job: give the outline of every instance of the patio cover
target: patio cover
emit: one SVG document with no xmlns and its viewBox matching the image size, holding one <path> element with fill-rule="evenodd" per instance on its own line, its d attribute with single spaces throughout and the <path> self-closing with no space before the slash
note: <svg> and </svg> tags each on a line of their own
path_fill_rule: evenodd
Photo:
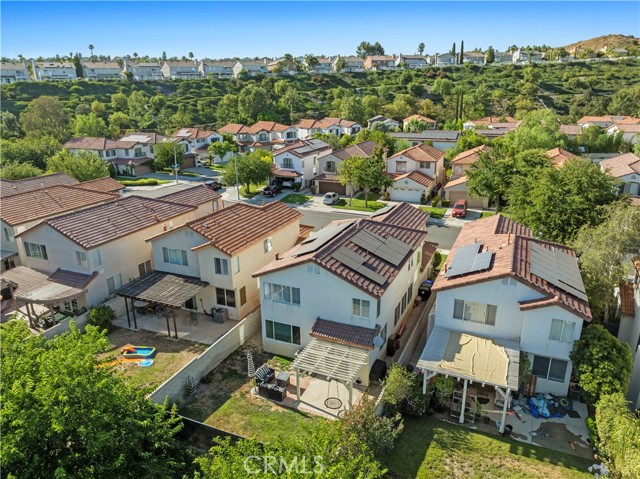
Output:
<svg viewBox="0 0 640 479">
<path fill-rule="evenodd" d="M 64 301 L 76 298 L 85 293 L 84 289 L 73 287 L 54 281 L 47 275 L 27 267 L 22 266 L 18 266 L 2 273 L 2 279 L 6 281 L 17 289 L 13 292 L 15 299 L 20 299 L 26 302 L 47 305 L 52 305 Z"/>
<path fill-rule="evenodd" d="M 174 307 L 180 307 L 187 301 L 210 284 L 194 277 L 172 274 L 158 271 L 154 271 L 133 280 L 116 291 L 115 294 L 127 298 L 157 303 L 167 306 Z"/>
</svg>

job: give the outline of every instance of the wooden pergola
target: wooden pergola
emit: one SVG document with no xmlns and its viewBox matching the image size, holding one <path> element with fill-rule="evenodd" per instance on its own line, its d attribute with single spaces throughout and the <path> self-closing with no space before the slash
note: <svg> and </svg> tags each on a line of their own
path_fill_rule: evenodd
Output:
<svg viewBox="0 0 640 479">
<path fill-rule="evenodd" d="M 168 310 L 171 309 L 173 320 L 175 339 L 178 339 L 177 326 L 175 316 L 175 309 L 182 307 L 185 302 L 192 298 L 209 284 L 194 277 L 172 274 L 158 271 L 154 271 L 133 280 L 117 290 L 115 294 L 124 298 L 128 323 L 131 327 L 129 307 L 128 302 L 131 301 L 131 310 L 135 329 L 137 329 L 137 320 L 133 302 L 137 300 L 162 305 L 169 337 L 171 337 L 171 333 Z"/>
</svg>

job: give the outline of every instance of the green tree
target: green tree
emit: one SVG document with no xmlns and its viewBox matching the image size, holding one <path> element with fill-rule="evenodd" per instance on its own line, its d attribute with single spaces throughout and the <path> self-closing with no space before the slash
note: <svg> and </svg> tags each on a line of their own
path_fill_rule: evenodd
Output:
<svg viewBox="0 0 640 479">
<path fill-rule="evenodd" d="M 133 91 L 130 95 L 127 100 L 128 112 L 129 116 L 136 125 L 141 128 L 145 128 L 152 123 L 152 119 L 150 117 L 148 109 L 149 101 L 149 96 L 145 93 L 141 91 Z"/>
<path fill-rule="evenodd" d="M 0 130 L 0 138 L 5 139 L 16 138 L 21 136 L 21 128 L 17 118 L 14 114 L 8 111 L 2 111 L 0 114 L 1 115 Z"/>
<path fill-rule="evenodd" d="M 47 171 L 52 173 L 55 172 L 63 172 L 81 182 L 104 177 L 109 176 L 109 168 L 107 162 L 101 159 L 94 153 L 87 151 L 80 151 L 74 154 L 65 149 L 59 152 L 47 160 Z"/>
<path fill-rule="evenodd" d="M 216 110 L 216 117 L 219 124 L 222 125 L 229 123 L 233 123 L 238 121 L 239 114 L 238 111 L 238 96 L 233 94 L 224 95 L 218 104 Z"/>
<path fill-rule="evenodd" d="M 43 171 L 28 162 L 21 163 L 11 162 L 3 162 L 3 163 L 0 169 L 0 178 L 7 180 L 17 180 L 39 176 L 43 174 Z"/>
<path fill-rule="evenodd" d="M 614 94 L 608 108 L 610 113 L 616 115 L 625 115 L 637 117 L 640 117 L 640 84 L 636 84 L 634 86 L 617 90 Z"/>
<path fill-rule="evenodd" d="M 416 82 L 412 82 L 407 85 L 407 90 L 409 94 L 415 97 L 419 97 L 425 94 L 425 88 L 423 84 Z"/>
<path fill-rule="evenodd" d="M 581 338 L 574 343 L 570 356 L 576 377 L 591 404 L 596 404 L 603 395 L 625 393 L 630 381 L 632 366 L 632 356 L 630 347 L 626 344 L 619 341 L 600 324 L 591 324 L 583 330 Z"/>
<path fill-rule="evenodd" d="M 560 123 L 556 115 L 547 111 L 540 110 L 528 113 L 523 119 L 520 127 L 499 138 L 496 142 L 501 144 L 506 148 L 509 153 L 514 154 L 527 150 L 534 149 L 543 149 L 547 150 L 559 146 L 564 146 L 566 142 L 566 136 L 560 132 Z"/>
<path fill-rule="evenodd" d="M 462 130 L 458 142 L 454 148 L 448 149 L 445 153 L 446 158 L 449 162 L 460 153 L 488 143 L 488 139 L 472 130 Z"/>
<path fill-rule="evenodd" d="M 214 155 L 220 158 L 220 162 L 224 160 L 228 153 L 232 153 L 237 150 L 237 146 L 234 140 L 232 135 L 228 134 L 223 134 L 223 141 L 219 141 L 212 143 L 208 146 L 208 151 Z"/>
<path fill-rule="evenodd" d="M 272 163 L 270 154 L 266 157 L 258 150 L 248 154 L 237 154 L 232 156 L 223 174 L 224 182 L 229 185 L 236 184 L 236 176 L 240 185 L 244 185 L 246 193 L 251 193 L 250 188 L 252 184 L 261 184 L 268 180 L 272 174 Z"/>
<path fill-rule="evenodd" d="M 98 117 L 95 113 L 91 113 L 88 115 L 78 115 L 75 120 L 74 125 L 74 135 L 80 137 L 104 137 L 107 131 L 107 127 L 103 119 Z"/>
<path fill-rule="evenodd" d="M 458 64 L 463 64 L 464 62 L 464 41 L 461 41 L 460 47 L 460 51 L 458 57 Z"/>
<path fill-rule="evenodd" d="M 22 138 L 11 140 L 0 140 L 0 158 L 2 164 L 9 163 L 30 163 L 40 169 L 46 169 L 46 159 L 54 155 L 60 148 L 59 141 L 51 137 L 42 137 L 40 138 Z"/>
<path fill-rule="evenodd" d="M 361 97 L 355 95 L 351 95 L 342 99 L 340 106 L 340 117 L 348 120 L 355 121 L 362 124 L 366 123 L 367 118 L 365 109 Z"/>
<path fill-rule="evenodd" d="M 173 170 L 175 164 L 179 165 L 178 168 L 179 170 L 184 160 L 184 149 L 181 144 L 174 143 L 170 141 L 167 141 L 156 144 L 155 149 L 155 159 L 153 163 L 153 166 L 156 171 L 168 168 L 172 168 Z"/>
<path fill-rule="evenodd" d="M 113 110 L 120 112 L 124 112 L 128 110 L 128 97 L 123 93 L 115 93 L 110 96 L 110 103 Z"/>
<path fill-rule="evenodd" d="M 264 88 L 253 84 L 249 84 L 243 88 L 238 97 L 237 107 L 239 115 L 248 123 L 252 123 L 256 121 L 259 115 L 273 110 L 274 105 L 268 93 Z"/>
<path fill-rule="evenodd" d="M 393 155 L 394 151 L 393 149 L 395 144 L 394 139 L 390 135 L 383 131 L 379 130 L 364 129 L 356 134 L 355 139 L 355 143 L 358 143 L 369 140 L 374 141 L 378 145 L 389 150 L 389 155 Z"/>
<path fill-rule="evenodd" d="M 490 64 L 495 62 L 495 51 L 493 47 L 491 46 L 490 45 L 486 52 L 485 56 L 485 60 L 487 64 Z"/>
<path fill-rule="evenodd" d="M 603 153 L 614 153 L 619 152 L 623 149 L 624 143 L 622 131 L 616 134 L 608 134 L 605 129 L 597 125 L 593 125 L 583 128 L 581 133 L 573 141 L 567 142 L 573 145 L 572 149 L 577 152 L 579 148 L 583 148 L 585 152 L 590 153 L 594 152 Z"/>
<path fill-rule="evenodd" d="M 423 55 L 425 48 L 425 44 L 421 42 L 422 43 L 419 43 L 417 50 L 419 55 Z"/>
<path fill-rule="evenodd" d="M 50 136 L 59 141 L 63 141 L 67 139 L 69 121 L 64 109 L 63 105 L 57 97 L 49 96 L 40 96 L 30 102 L 26 109 L 20 115 L 20 121 L 26 134 L 31 137 L 37 138 L 41 138 L 45 136 Z"/>
<path fill-rule="evenodd" d="M 373 44 L 369 43 L 370 42 L 362 41 L 358 46 L 356 50 L 356 55 L 363 59 L 368 56 L 383 55 L 385 54 L 385 51 L 378 41 Z"/>
<path fill-rule="evenodd" d="M 403 131 L 408 132 L 417 133 L 422 132 L 430 128 L 429 127 L 425 122 L 415 119 L 413 119 L 406 124 Z"/>
<path fill-rule="evenodd" d="M 446 78 L 437 78 L 434 83 L 432 90 L 432 93 L 439 95 L 444 97 L 450 95 L 453 89 L 453 82 Z"/>
<path fill-rule="evenodd" d="M 84 334 L 73 326 L 69 332 L 50 340 L 30 334 L 24 321 L 11 321 L 0 330 L 2 379 L 0 393 L 2 408 L 0 423 L 3 433 L 1 461 L 3 472 L 7 477 L 106 478 L 178 478 L 184 471 L 184 462 L 179 452 L 171 445 L 175 434 L 181 426 L 176 409 L 156 405 L 145 397 L 145 391 L 127 383 L 124 376 L 106 367 L 97 367 L 96 354 L 105 352 L 110 348 L 108 339 L 94 327 L 88 325 Z"/>
<path fill-rule="evenodd" d="M 348 158 L 340 163 L 337 168 L 337 175 L 341 185 L 350 186 L 349 205 L 350 207 L 352 204 L 353 193 L 360 187 L 358 182 L 360 178 L 359 176 L 359 172 L 362 167 L 363 162 L 368 160 L 354 155 L 353 157 Z"/>
<path fill-rule="evenodd" d="M 475 197 L 485 197 L 496 203 L 496 207 L 500 210 L 503 200 L 509 191 L 511 177 L 514 167 L 514 161 L 501 149 L 495 148 L 478 154 L 478 160 L 468 168 L 466 175 L 468 180 L 467 183 L 470 194 Z"/>
<path fill-rule="evenodd" d="M 614 203 L 608 210 L 608 217 L 599 225 L 594 227 L 588 226 L 583 227 L 577 234 L 574 244 L 580 259 L 582 274 L 593 315 L 608 321 L 612 302 L 614 298 L 614 288 L 622 282 L 627 274 L 628 252 L 640 249 L 640 208 L 631 206 L 623 201 Z"/>
<path fill-rule="evenodd" d="M 342 57 L 341 57 L 336 60 L 335 68 L 337 72 L 339 72 L 346 68 L 347 64 L 346 60 Z"/>
<path fill-rule="evenodd" d="M 365 208 L 368 208 L 368 195 L 374 190 L 382 190 L 387 187 L 391 186 L 393 182 L 386 172 L 386 165 L 383 159 L 383 148 L 379 146 L 375 148 L 371 157 L 362 163 L 356 174 L 356 182 L 363 191 L 365 198 Z"/>
<path fill-rule="evenodd" d="M 123 130 L 131 127 L 131 120 L 129 116 L 124 112 L 116 111 L 109 116 L 108 120 L 111 127 L 116 127 L 120 130 Z"/>
<path fill-rule="evenodd" d="M 91 110 L 96 116 L 101 117 L 105 115 L 106 109 L 105 105 L 101 102 L 97 100 L 94 100 L 91 104 Z"/>
<path fill-rule="evenodd" d="M 449 52 L 455 59 L 456 57 L 456 43 L 454 42 L 450 51 Z"/>
<path fill-rule="evenodd" d="M 386 116 L 393 118 L 405 118 L 414 112 L 416 108 L 416 99 L 410 95 L 404 94 L 397 94 L 392 103 L 388 104 L 383 107 L 383 111 Z"/>
</svg>

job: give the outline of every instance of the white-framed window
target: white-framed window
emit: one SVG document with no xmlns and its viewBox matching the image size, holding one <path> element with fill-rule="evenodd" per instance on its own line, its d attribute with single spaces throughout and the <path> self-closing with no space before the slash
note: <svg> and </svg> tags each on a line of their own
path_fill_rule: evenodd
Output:
<svg viewBox="0 0 640 479">
<path fill-rule="evenodd" d="M 78 309 L 78 304 L 76 299 L 74 299 L 69 302 L 67 301 L 64 302 L 64 310 L 70 312 L 77 311 Z"/>
<path fill-rule="evenodd" d="M 422 169 L 430 169 L 430 167 L 431 163 L 427 162 L 419 162 L 419 167 Z"/>
<path fill-rule="evenodd" d="M 44 260 L 48 260 L 47 250 L 45 245 L 38 244 L 34 243 L 24 242 L 25 250 L 27 256 L 33 258 Z"/>
<path fill-rule="evenodd" d="M 489 325 L 495 325 L 495 321 L 497 312 L 497 306 L 493 305 L 472 302 L 456 299 L 454 302 L 454 307 L 453 318 Z"/>
<path fill-rule="evenodd" d="M 320 267 L 314 264 L 310 264 L 308 265 L 307 266 L 307 272 L 310 274 L 320 274 Z"/>
<path fill-rule="evenodd" d="M 354 298 L 352 300 L 352 316 L 369 317 L 370 315 L 370 301 Z"/>
<path fill-rule="evenodd" d="M 271 283 L 263 283 L 264 292 L 263 293 L 264 299 L 296 306 L 300 306 L 300 289 L 296 287 L 292 287 Z"/>
<path fill-rule="evenodd" d="M 575 326 L 575 322 L 571 321 L 567 321 L 556 319 L 552 319 L 551 329 L 550 330 L 549 339 L 566 343 L 572 343 L 574 339 Z"/>
<path fill-rule="evenodd" d="M 380 337 L 381 337 L 383 341 L 382 342 L 379 349 L 382 350 L 383 346 L 384 348 L 386 343 L 387 337 L 387 326 L 385 323 L 385 326 L 381 329 L 380 333 Z"/>
<path fill-rule="evenodd" d="M 265 321 L 265 334 L 267 338 L 287 343 L 300 345 L 301 343 L 300 327 L 269 320 L 265 320 Z"/>
<path fill-rule="evenodd" d="M 121 274 L 117 274 L 117 275 L 111 277 L 107 279 L 108 292 L 110 296 L 112 294 L 122 286 L 122 279 Z"/>
<path fill-rule="evenodd" d="M 259 136 L 258 141 L 264 142 L 268 140 L 267 134 L 265 133 L 260 133 Z"/>
<path fill-rule="evenodd" d="M 181 265 L 188 266 L 188 262 L 187 253 L 185 250 L 173 249 L 164 247 L 162 248 L 163 254 L 163 260 L 165 263 Z"/>
<path fill-rule="evenodd" d="M 396 161 L 396 173 L 405 173 L 406 171 L 406 161 Z"/>
<path fill-rule="evenodd" d="M 216 303 L 219 305 L 231 307 L 236 308 L 235 290 L 228 290 L 221 288 L 216 288 Z"/>
<path fill-rule="evenodd" d="M 284 159 L 283 157 L 282 168 L 287 169 L 293 169 L 293 159 L 288 157 L 285 157 Z"/>
<path fill-rule="evenodd" d="M 229 274 L 228 263 L 227 259 L 221 258 L 214 258 L 214 270 L 215 274 L 228 276 Z"/>
<path fill-rule="evenodd" d="M 263 241 L 263 245 L 264 253 L 267 253 L 271 251 L 272 249 L 272 237 L 269 237 Z"/>
<path fill-rule="evenodd" d="M 96 249 L 92 251 L 92 260 L 94 267 L 97 267 L 102 265 L 101 254 L 99 249 Z"/>
<path fill-rule="evenodd" d="M 233 268 L 233 274 L 238 274 L 240 271 L 240 258 L 239 256 L 235 256 L 232 260 Z"/>
<path fill-rule="evenodd" d="M 511 286 L 515 286 L 517 283 L 516 279 L 515 279 L 511 277 L 505 277 L 501 279 L 501 284 Z"/>
<path fill-rule="evenodd" d="M 394 316 L 394 326 L 396 326 L 401 316 L 401 311 L 400 313 L 401 308 L 401 304 L 399 302 L 395 309 Z"/>
<path fill-rule="evenodd" d="M 86 252 L 82 251 L 77 251 L 75 252 L 76 258 L 76 262 L 78 266 L 83 266 L 88 263 L 88 260 Z"/>
<path fill-rule="evenodd" d="M 568 365 L 568 361 L 542 356 L 535 355 L 532 365 L 532 372 L 535 376 L 553 381 L 564 382 Z"/>
<path fill-rule="evenodd" d="M 4 227 L 3 228 L 3 232 L 4 240 L 8 242 L 13 242 L 14 240 L 14 233 L 12 228 Z"/>
</svg>

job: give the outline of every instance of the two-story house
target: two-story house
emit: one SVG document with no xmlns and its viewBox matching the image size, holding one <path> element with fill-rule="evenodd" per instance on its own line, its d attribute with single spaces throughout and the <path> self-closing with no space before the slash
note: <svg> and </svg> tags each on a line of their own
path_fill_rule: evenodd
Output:
<svg viewBox="0 0 640 479">
<path fill-rule="evenodd" d="M 233 67 L 233 73 L 234 77 L 237 77 L 243 72 L 251 76 L 261 75 L 265 75 L 269 73 L 266 61 L 246 61 L 236 61 Z"/>
<path fill-rule="evenodd" d="M 298 129 L 298 137 L 301 139 L 306 139 L 313 136 L 316 133 L 329 134 L 337 136 L 341 136 L 344 134 L 355 135 L 363 128 L 359 123 L 352 121 L 334 117 L 326 117 L 320 120 L 308 119 L 302 119 L 292 125 L 292 126 Z"/>
<path fill-rule="evenodd" d="M 343 195 L 351 195 L 351 185 L 342 185 L 337 174 L 339 165 L 344 161 L 352 157 L 370 158 L 378 145 L 370 139 L 333 152 L 318 159 L 317 175 L 313 179 L 318 193 L 325 193 L 334 192 Z M 386 160 L 388 149 L 383 149 L 383 159 Z"/>
<path fill-rule="evenodd" d="M 429 129 L 418 133 L 404 132 L 392 132 L 388 135 L 395 139 L 403 139 L 408 141 L 413 147 L 428 141 L 432 143 L 434 147 L 440 150 L 445 151 L 456 146 L 460 138 L 461 132 L 456 130 L 433 130 Z"/>
<path fill-rule="evenodd" d="M 405 201 L 417 203 L 423 198 L 430 198 L 432 190 L 444 181 L 444 152 L 424 143 L 401 151 L 387 159 L 387 172 L 393 180 L 393 185 L 389 188 L 390 198 L 395 201 Z"/>
<path fill-rule="evenodd" d="M 485 54 L 481 52 L 475 52 L 472 51 L 468 52 L 463 52 L 463 63 L 470 63 L 474 65 L 483 65 L 485 62 Z"/>
<path fill-rule="evenodd" d="M 490 146 L 482 145 L 460 153 L 451 161 L 452 167 L 452 172 L 450 181 L 444 187 L 445 195 L 446 199 L 449 199 L 452 205 L 458 200 L 466 200 L 470 207 L 485 208 L 489 208 L 489 199 L 484 197 L 477 198 L 469 195 L 466 172 L 472 164 L 478 161 L 479 155 L 490 150 Z"/>
<path fill-rule="evenodd" d="M 435 57 L 436 66 L 446 66 L 455 65 L 456 63 L 456 56 L 451 54 L 452 53 L 443 53 L 439 54 L 436 54 Z"/>
<path fill-rule="evenodd" d="M 24 61 L 2 61 L 0 64 L 0 82 L 3 84 L 9 84 L 18 81 L 29 81 L 29 74 Z"/>
<path fill-rule="evenodd" d="M 223 141 L 222 135 L 214 131 L 205 130 L 197 128 L 182 128 L 170 135 L 174 139 L 189 143 L 189 151 L 196 154 L 194 166 L 198 166 L 200 161 L 205 160 L 210 154 L 208 150 L 209 145 L 215 142 Z M 190 167 L 190 165 L 185 166 L 183 163 L 183 167 Z"/>
<path fill-rule="evenodd" d="M 206 60 L 199 61 L 198 68 L 200 75 L 204 78 L 231 78 L 235 75 L 233 69 L 236 62 L 234 61 L 220 61 Z"/>
<path fill-rule="evenodd" d="M 513 56 L 512 52 L 507 51 L 503 52 L 500 52 L 496 51 L 494 55 L 495 56 L 494 63 L 499 64 L 513 63 Z M 486 54 L 485 52 L 485 56 L 486 58 Z"/>
<path fill-rule="evenodd" d="M 478 119 L 466 121 L 463 125 L 463 129 L 482 129 L 511 131 L 519 126 L 521 122 L 510 116 L 502 117 L 495 117 L 489 116 Z"/>
<path fill-rule="evenodd" d="M 241 320 L 260 305 L 258 285 L 252 274 L 295 245 L 299 237 L 310 228 L 300 226 L 301 213 L 279 202 L 273 202 L 263 206 L 256 206 L 243 203 L 236 203 L 196 220 L 184 223 L 171 230 L 146 239 L 152 246 L 155 270 L 197 278 L 209 284 L 194 297 L 195 309 L 203 309 L 208 312 L 215 308 L 225 308 L 230 319 Z"/>
<path fill-rule="evenodd" d="M 427 67 L 428 65 L 426 56 L 418 55 L 407 55 L 399 54 L 395 59 L 395 64 L 396 68 L 415 69 L 422 69 Z"/>
<path fill-rule="evenodd" d="M 512 55 L 512 59 L 513 63 L 535 62 L 539 62 L 543 60 L 543 53 L 538 51 L 532 50 L 524 50 L 520 48 L 514 51 Z"/>
<path fill-rule="evenodd" d="M 395 56 L 391 55 L 380 55 L 378 56 L 367 56 L 364 61 L 363 64 L 365 70 L 372 70 L 376 71 L 383 70 L 396 70 L 396 60 Z"/>
<path fill-rule="evenodd" d="M 406 205 L 411 209 L 379 219 L 342 220 L 331 223 L 276 259 L 254 274 L 260 281 L 263 349 L 271 353 L 291 357 L 317 346 L 336 348 L 336 357 L 350 351 L 356 352 L 361 359 L 355 364 L 345 366 L 352 368 L 353 380 L 366 386 L 369 381 L 369 373 L 375 361 L 386 354 L 387 340 L 402 330 L 418 292 L 418 288 L 426 276 L 434 245 L 426 241 L 426 221 L 428 216 L 416 208 Z"/>
<path fill-rule="evenodd" d="M 82 60 L 83 77 L 84 79 L 93 80 L 121 80 L 121 67 L 116 62 L 108 61 L 86 61 Z"/>
<path fill-rule="evenodd" d="M 333 61 L 332 66 L 333 70 L 337 72 L 350 73 L 360 72 L 364 71 L 364 61 L 360 57 L 354 56 L 344 56 L 346 57 L 337 56 Z M 345 60 L 345 66 L 340 70 L 338 70 L 339 63 L 338 63 L 341 58 Z"/>
<path fill-rule="evenodd" d="M 574 342 L 580 338 L 583 323 L 591 321 L 592 316 L 575 252 L 567 246 L 537 239 L 529 229 L 501 215 L 497 215 L 465 224 L 432 288 L 436 295 L 435 309 L 429 322 L 427 341 L 416 367 L 423 369 L 425 390 L 428 381 L 437 374 L 446 375 L 462 382 L 463 388 L 453 396 L 460 413 L 460 422 L 464 421 L 467 413 L 475 414 L 475 403 L 470 397 L 486 397 L 502 410 L 501 431 L 505 425 L 505 414 L 511 398 L 511 392 L 518 391 L 521 384 L 519 368 L 521 355 L 527 355 L 531 364 L 532 380 L 526 386 L 529 391 L 567 396 L 572 370 L 570 355 Z"/>
<path fill-rule="evenodd" d="M 131 78 L 136 81 L 161 80 L 164 78 L 161 68 L 160 62 L 138 61 L 128 58 L 124 58 L 123 61 L 122 74 L 126 77 L 130 74 Z"/>
<path fill-rule="evenodd" d="M 76 80 L 77 76 L 76 68 L 74 64 L 70 62 L 57 62 L 53 61 L 45 62 L 37 62 L 32 59 L 32 69 L 35 82 L 36 81 L 53 81 Z"/>
<path fill-rule="evenodd" d="M 384 131 L 387 131 L 391 129 L 399 129 L 400 123 L 392 118 L 388 118 L 382 115 L 377 115 L 367 120 L 367 126 L 370 130 L 375 124 L 378 124 L 384 128 Z"/>
<path fill-rule="evenodd" d="M 218 132 L 232 135 L 240 150 L 241 151 L 253 151 L 258 148 L 271 151 L 297 141 L 298 139 L 298 129 L 294 126 L 289 126 L 275 122 L 267 121 L 259 121 L 250 126 L 239 124 L 228 124 L 220 128 Z"/>
<path fill-rule="evenodd" d="M 606 159 L 600 162 L 601 171 L 606 171 L 611 175 L 621 181 L 622 184 L 621 193 L 629 194 L 636 197 L 640 196 L 640 157 L 632 153 L 627 153 Z"/>
<path fill-rule="evenodd" d="M 610 135 L 622 133 L 622 140 L 627 143 L 634 145 L 638 142 L 638 139 L 640 135 L 640 119 L 634 124 L 626 124 L 620 123 L 612 125 L 607 128 L 606 132 Z"/>
<path fill-rule="evenodd" d="M 332 63 L 332 59 L 328 57 L 317 57 L 317 63 L 313 65 L 310 65 L 304 60 L 305 67 L 309 72 L 314 73 L 332 73 L 333 71 Z"/>
<path fill-rule="evenodd" d="M 317 139 L 311 139 L 309 140 L 300 140 L 283 148 L 274 151 L 273 158 L 273 176 L 276 182 L 289 181 L 294 181 L 301 184 L 305 187 L 309 186 L 318 169 L 318 163 L 321 158 L 331 153 L 332 148 L 329 144 Z"/>
<path fill-rule="evenodd" d="M 407 127 L 412 121 L 419 122 L 420 124 L 424 123 L 427 129 L 435 130 L 437 124 L 436 120 L 430 118 L 422 115 L 417 114 L 413 114 L 403 119 L 403 128 L 406 132 Z"/>
<path fill-rule="evenodd" d="M 161 71 L 164 79 L 192 79 L 201 77 L 198 66 L 197 61 L 164 61 L 161 67 Z"/>
</svg>

